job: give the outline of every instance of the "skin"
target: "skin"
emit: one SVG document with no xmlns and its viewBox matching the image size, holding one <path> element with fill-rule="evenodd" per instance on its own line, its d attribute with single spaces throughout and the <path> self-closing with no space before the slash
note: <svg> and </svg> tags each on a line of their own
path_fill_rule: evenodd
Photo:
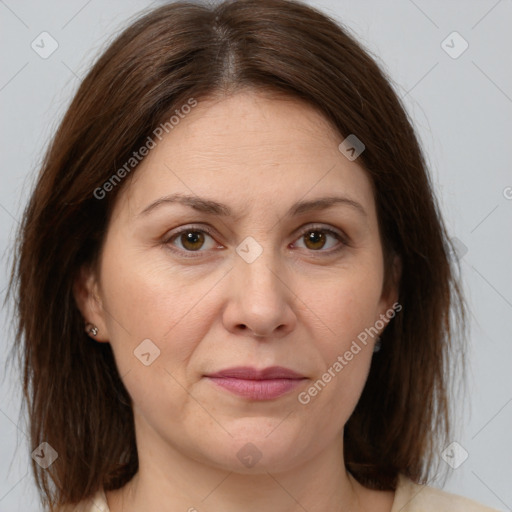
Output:
<svg viewBox="0 0 512 512">
<path fill-rule="evenodd" d="M 140 510 L 229 512 L 236 511 L 330 512 L 340 510 L 391 511 L 394 493 L 364 489 L 347 471 L 343 459 L 343 429 L 358 401 L 368 375 L 375 337 L 305 406 L 298 401 L 298 393 L 308 390 L 366 328 L 371 326 L 397 301 L 396 284 L 384 291 L 383 255 L 371 182 L 357 160 L 349 161 L 337 148 L 342 139 L 318 112 L 297 100 L 270 97 L 249 90 L 216 100 L 203 100 L 153 149 L 123 186 L 110 221 L 97 271 L 84 269 L 74 294 L 85 319 L 100 328 L 95 340 L 111 343 L 120 374 L 133 402 L 140 470 L 124 488 L 106 494 L 111 512 Z M 212 383 L 203 375 L 234 366 L 264 367 L 282 365 L 307 377 L 294 391 L 273 400 L 256 401 L 236 396 Z M 233 210 L 234 217 L 223 217 L 195 210 L 187 205 L 164 203 L 141 215 L 141 211 L 159 198 L 178 192 L 222 202 Z M 287 212 L 294 203 L 333 195 L 344 196 L 358 203 L 364 211 L 345 203 L 288 217 Z M 134 350 L 147 338 L 160 349 L 160 355 L 147 367 L 134 356 Z M 263 253 L 249 264 L 235 250 L 248 235 L 255 239 Z M 180 227 L 191 227 L 192 231 L 209 226 L 213 233 L 190 245 L 183 236 L 172 237 Z M 252 468 L 244 465 L 236 453 L 250 442 L 262 458 Z M 308 242 L 303 233 L 317 233 L 323 227 L 344 233 L 345 243 L 323 231 L 319 242 Z"/>
</svg>

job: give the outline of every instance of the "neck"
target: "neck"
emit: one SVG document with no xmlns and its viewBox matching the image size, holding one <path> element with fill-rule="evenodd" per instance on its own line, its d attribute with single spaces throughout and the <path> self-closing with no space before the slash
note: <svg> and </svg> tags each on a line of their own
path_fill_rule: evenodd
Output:
<svg viewBox="0 0 512 512">
<path fill-rule="evenodd" d="M 208 461 L 199 461 L 187 455 L 186 448 L 171 447 L 155 434 L 149 437 L 145 431 L 144 436 L 138 436 L 139 470 L 132 480 L 121 489 L 106 494 L 111 512 L 128 512 L 144 510 L 157 510 L 164 512 L 180 510 L 191 512 L 206 510 L 213 512 L 254 512 L 264 510 L 277 510 L 285 512 L 322 512 L 361 511 L 360 496 L 363 489 L 346 470 L 343 459 L 343 437 L 341 432 L 331 444 L 326 445 L 314 455 L 283 470 L 276 471 L 271 467 L 257 465 L 243 473 L 229 468 L 216 467 Z"/>
</svg>

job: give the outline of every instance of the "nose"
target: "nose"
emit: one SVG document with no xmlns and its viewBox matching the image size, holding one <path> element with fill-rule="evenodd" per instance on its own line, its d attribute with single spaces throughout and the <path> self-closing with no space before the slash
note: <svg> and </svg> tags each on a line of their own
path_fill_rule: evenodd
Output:
<svg viewBox="0 0 512 512">
<path fill-rule="evenodd" d="M 287 282 L 287 275 L 268 254 L 271 250 L 265 251 L 254 261 L 250 263 L 238 258 L 226 284 L 229 296 L 226 306 L 223 312 L 223 324 L 228 331 L 239 335 L 243 334 L 259 338 L 268 338 L 283 337 L 295 329 L 297 319 L 293 306 L 295 296 L 292 291 L 292 283 Z"/>
</svg>

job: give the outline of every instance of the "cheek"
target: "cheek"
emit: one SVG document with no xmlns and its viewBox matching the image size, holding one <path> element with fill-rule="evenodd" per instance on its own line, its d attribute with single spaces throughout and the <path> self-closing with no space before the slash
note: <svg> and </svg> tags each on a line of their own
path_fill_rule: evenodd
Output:
<svg viewBox="0 0 512 512">
<path fill-rule="evenodd" d="M 162 365 L 165 360 L 165 366 L 171 373 L 189 358 L 199 340 L 203 338 L 211 321 L 212 310 L 204 306 L 208 301 L 198 301 L 201 297 L 205 296 L 215 283 L 215 279 L 211 276 L 200 279 L 189 272 L 176 270 L 165 263 L 159 262 L 149 265 L 148 259 L 125 251 L 123 258 L 120 251 L 114 249 L 122 245 L 112 243 L 106 252 L 102 264 L 102 286 L 105 315 L 110 339 L 121 373 L 125 373 L 134 366 L 138 367 L 139 361 L 134 357 L 134 353 L 142 342 L 148 339 L 157 346 L 160 353 L 155 362 Z"/>
<path fill-rule="evenodd" d="M 299 398 L 299 402 L 305 406 L 309 416 L 315 417 L 316 429 L 334 434 L 340 426 L 345 425 L 358 402 L 367 379 L 373 355 L 373 342 L 368 338 L 361 336 L 367 326 L 372 325 L 374 304 L 362 303 L 360 294 L 355 297 L 348 292 L 345 294 L 339 294 L 337 307 L 326 303 L 323 311 L 330 328 L 328 336 L 317 336 L 314 341 L 321 360 L 321 367 L 309 386 Z M 361 309 L 363 305 L 367 306 L 367 310 Z M 334 303 L 336 297 L 332 295 Z"/>
<path fill-rule="evenodd" d="M 315 338 L 317 343 L 332 356 L 346 350 L 350 347 L 351 341 L 355 339 L 368 328 L 374 325 L 380 314 L 383 275 L 378 261 L 371 261 L 365 264 L 341 269 L 323 280 L 317 280 L 313 292 L 310 280 L 304 279 L 297 294 L 303 301 L 309 310 L 313 313 L 312 320 L 316 316 L 315 325 L 319 323 L 325 336 L 318 336 L 318 329 Z"/>
<path fill-rule="evenodd" d="M 304 409 L 304 415 L 305 421 L 312 424 L 312 429 L 317 432 L 324 432 L 325 438 L 329 439 L 336 435 L 347 422 L 352 414 L 359 400 L 366 381 L 371 362 L 370 348 L 365 347 L 349 361 L 343 358 L 343 353 L 339 353 L 311 385 L 302 392 L 298 398 L 300 403 Z M 342 357 L 342 363 L 337 359 L 338 355 Z"/>
<path fill-rule="evenodd" d="M 324 428 L 345 423 L 355 407 L 366 382 L 373 355 L 373 341 L 368 331 L 379 317 L 379 308 L 381 296 L 382 274 L 377 262 L 360 267 L 359 271 L 343 269 L 338 273 L 339 278 L 320 283 L 315 294 L 309 293 L 307 305 L 321 320 L 313 334 L 316 347 L 321 359 L 322 368 L 310 388 L 306 389 L 301 402 L 316 411 Z"/>
<path fill-rule="evenodd" d="M 207 301 L 198 303 L 198 298 L 202 297 L 211 287 L 210 278 L 194 282 L 188 275 L 158 264 L 149 266 L 147 260 L 134 257 L 120 259 L 120 251 L 110 250 L 102 265 L 102 282 L 108 331 L 118 370 L 135 407 L 152 423 L 156 423 L 159 415 L 171 423 L 182 417 L 186 405 L 190 400 L 183 386 L 187 379 L 186 371 L 187 365 L 201 339 L 206 335 L 213 311 L 207 307 Z"/>
<path fill-rule="evenodd" d="M 176 265 L 172 265 L 170 257 L 166 256 L 164 248 L 155 247 L 149 248 L 137 247 L 133 241 L 120 235 L 114 235 L 105 251 L 102 266 L 102 282 L 107 305 L 117 314 L 117 320 L 131 332 L 161 337 L 188 313 L 207 288 L 211 279 L 201 279 L 189 269 Z"/>
<path fill-rule="evenodd" d="M 167 437 L 174 431 L 174 436 L 183 435 L 182 427 L 188 415 L 197 416 L 204 422 L 205 413 L 189 395 L 182 383 L 182 377 L 167 370 L 167 364 L 158 364 L 158 359 L 150 366 L 146 367 L 142 365 L 133 368 L 122 379 L 125 386 L 132 400 L 134 412 L 143 423 L 141 427 L 144 432 L 146 423 L 151 425 L 151 429 L 157 429 L 163 438 Z"/>
</svg>

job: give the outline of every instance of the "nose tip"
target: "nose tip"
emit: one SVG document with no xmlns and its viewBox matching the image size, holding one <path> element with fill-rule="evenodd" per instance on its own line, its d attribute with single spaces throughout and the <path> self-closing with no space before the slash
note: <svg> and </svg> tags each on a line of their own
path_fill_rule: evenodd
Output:
<svg viewBox="0 0 512 512">
<path fill-rule="evenodd" d="M 224 321 L 227 328 L 240 334 L 244 333 L 260 340 L 277 336 L 282 336 L 294 328 L 296 320 L 291 303 L 292 298 L 278 273 L 272 270 L 271 263 L 263 254 L 251 263 L 240 261 L 238 269 L 232 276 L 237 282 L 231 281 L 232 286 L 230 295 L 232 296 L 224 313 Z"/>
</svg>

